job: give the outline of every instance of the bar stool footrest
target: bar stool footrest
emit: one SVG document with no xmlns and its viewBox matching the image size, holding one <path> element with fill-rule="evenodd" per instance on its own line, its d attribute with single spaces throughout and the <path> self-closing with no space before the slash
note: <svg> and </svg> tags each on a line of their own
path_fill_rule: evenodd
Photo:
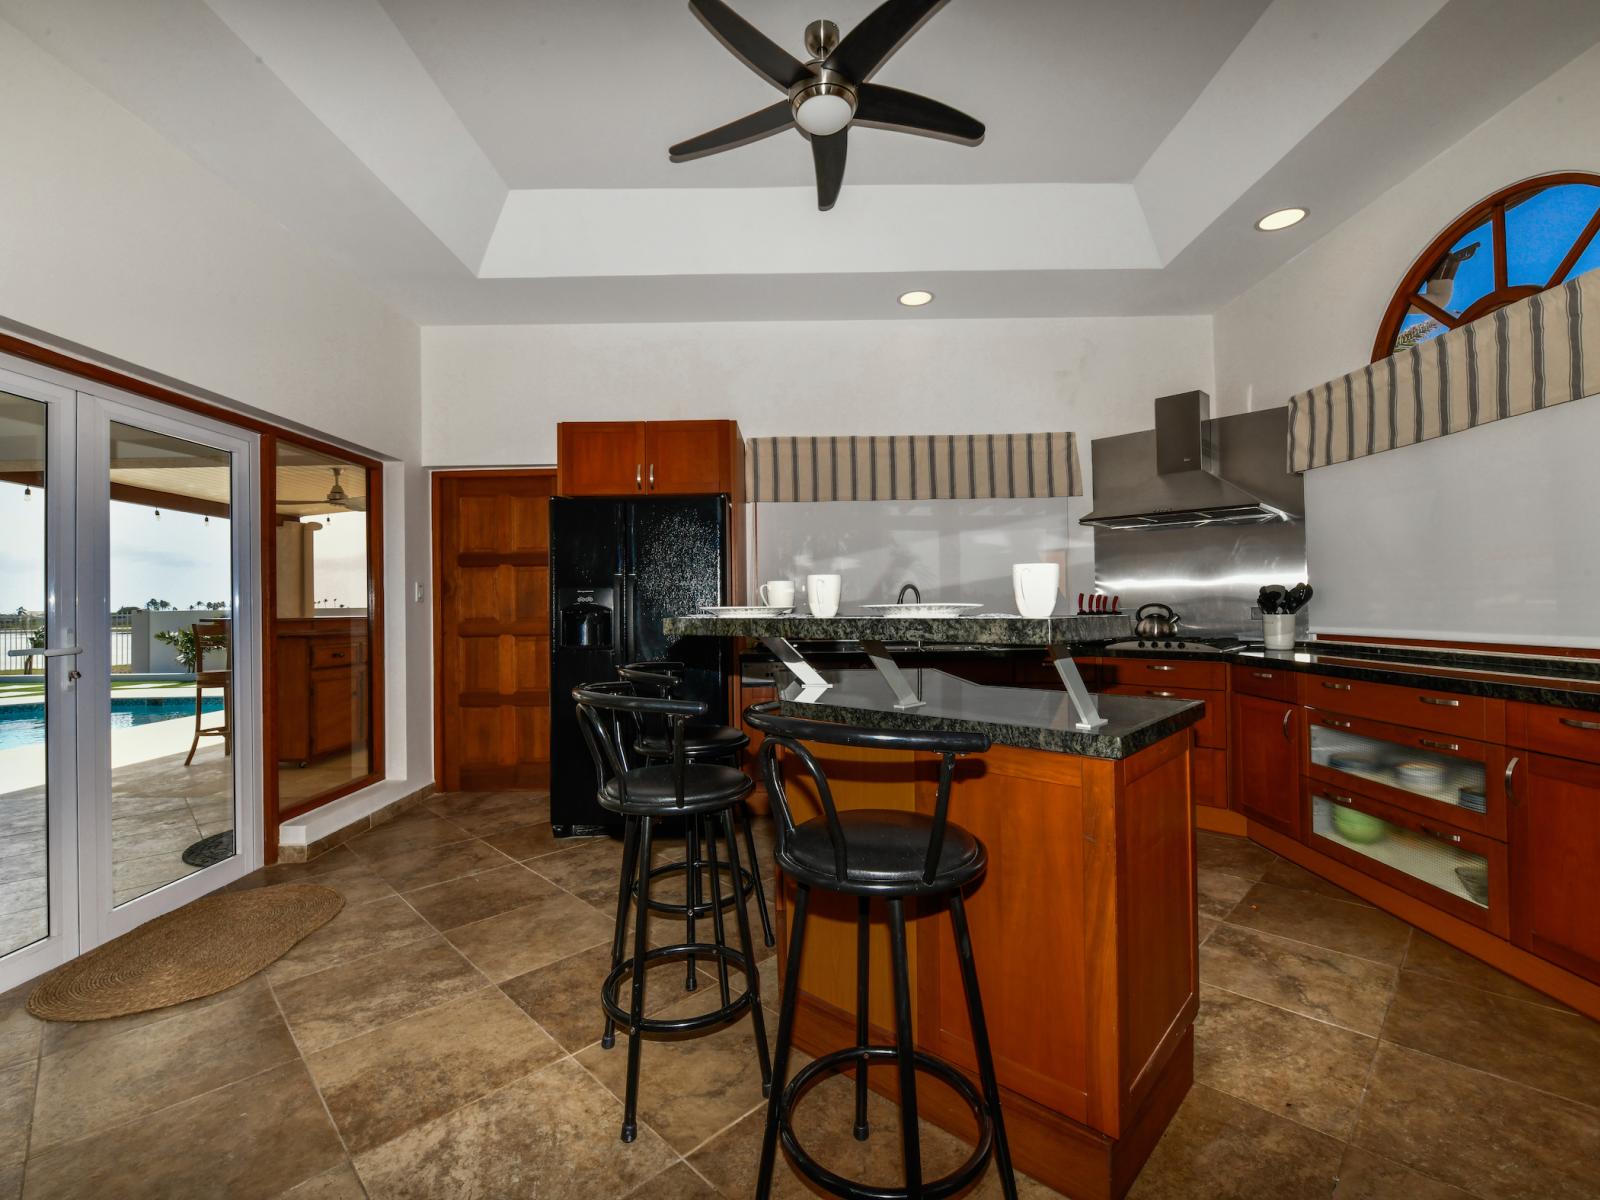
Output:
<svg viewBox="0 0 1600 1200">
<path fill-rule="evenodd" d="M 663 961 L 694 959 L 722 960 L 730 967 L 745 974 L 746 988 L 726 1005 L 710 1011 L 683 1018 L 642 1018 L 638 1026 L 639 1033 L 669 1036 L 699 1031 L 731 1022 L 750 1009 L 754 1001 L 756 972 L 739 950 L 714 943 L 696 942 L 652 948 L 644 956 L 647 965 Z M 604 1011 L 624 1032 L 632 1029 L 632 1020 L 629 1007 L 618 1002 L 617 991 L 624 979 L 631 979 L 635 959 L 631 957 L 622 961 L 608 974 L 601 987 L 601 1001 Z"/>
<path fill-rule="evenodd" d="M 844 1200 L 912 1200 L 907 1189 L 878 1187 L 843 1178 L 817 1162 L 801 1145 L 791 1125 L 792 1111 L 805 1092 L 825 1075 L 838 1073 L 861 1063 L 897 1063 L 899 1051 L 893 1046 L 850 1047 L 818 1057 L 795 1073 L 784 1090 L 778 1108 L 778 1126 L 781 1143 L 797 1169 L 811 1181 Z M 950 1063 L 918 1050 L 913 1055 L 916 1068 L 938 1078 L 958 1094 L 970 1108 L 978 1129 L 978 1143 L 966 1161 L 957 1169 L 938 1179 L 924 1182 L 917 1195 L 925 1200 L 940 1200 L 964 1190 L 985 1171 L 994 1149 L 993 1122 L 978 1089 Z"/>
<path fill-rule="evenodd" d="M 652 894 L 648 905 L 651 910 L 683 917 L 688 915 L 688 899 L 682 902 L 658 899 L 654 894 L 657 879 L 669 874 L 684 873 L 687 897 L 688 862 L 670 862 L 653 867 L 650 872 Z M 728 887 L 722 896 L 722 907 L 725 911 L 734 908 L 735 898 L 731 884 L 731 863 L 718 860 L 718 878 Z M 739 899 L 747 899 L 755 893 L 755 878 L 751 871 L 741 865 Z M 698 919 L 710 916 L 715 905 L 709 897 L 694 906 L 694 916 Z M 638 883 L 635 879 L 630 885 L 634 904 L 638 899 Z M 701 866 L 709 868 L 710 863 L 702 861 Z"/>
</svg>

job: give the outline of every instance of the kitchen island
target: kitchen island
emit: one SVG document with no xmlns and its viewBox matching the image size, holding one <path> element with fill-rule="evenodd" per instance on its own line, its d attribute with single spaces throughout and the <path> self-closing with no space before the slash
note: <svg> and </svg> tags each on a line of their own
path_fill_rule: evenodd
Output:
<svg viewBox="0 0 1600 1200">
<path fill-rule="evenodd" d="M 784 713 L 877 727 L 975 729 L 991 737 L 991 751 L 960 761 L 950 817 L 985 842 L 989 871 L 970 892 L 967 906 L 1012 1150 L 1018 1168 L 1074 1198 L 1120 1197 L 1126 1192 L 1192 1083 L 1197 961 L 1193 823 L 1189 789 L 1191 728 L 1204 714 L 1200 702 L 1122 696 L 1096 696 L 1100 724 L 1088 730 L 1067 691 L 981 686 L 937 670 L 911 668 L 905 676 L 920 703 L 910 708 L 880 670 L 817 670 L 823 687 L 791 678 L 779 691 Z M 854 899 L 818 892 L 812 898 L 795 1031 L 795 1043 L 812 1055 L 852 1044 L 856 990 Z M 914 1035 L 920 1048 L 977 1073 L 949 921 L 925 908 L 909 929 Z M 838 807 L 931 811 L 936 783 L 934 759 L 828 746 L 821 755 Z M 876 1045 L 893 1041 L 886 923 L 874 922 L 869 1014 Z M 923 1116 L 971 1139 L 970 1115 L 954 1093 L 930 1081 L 918 1094 Z M 805 779 L 788 778 L 789 802 L 798 821 L 820 812 Z M 723 623 L 674 618 L 667 630 L 680 636 L 719 633 Z M 962 620 L 960 639 L 932 630 L 939 641 L 987 644 L 983 631 Z M 790 886 L 779 887 L 780 964 L 784 962 Z M 872 1085 L 893 1095 L 892 1070 L 873 1071 Z M 730 635 L 763 636 L 758 627 L 736 621 Z M 1062 644 L 1046 628 L 1033 644 Z"/>
</svg>

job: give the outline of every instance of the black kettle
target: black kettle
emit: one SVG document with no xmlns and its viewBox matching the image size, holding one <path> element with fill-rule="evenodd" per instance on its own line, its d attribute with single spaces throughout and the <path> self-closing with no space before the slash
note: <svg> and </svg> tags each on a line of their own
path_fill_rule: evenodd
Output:
<svg viewBox="0 0 1600 1200">
<path fill-rule="evenodd" d="M 1139 607 L 1136 613 L 1135 633 L 1138 638 L 1147 640 L 1175 637 L 1181 618 L 1170 606 L 1160 603 L 1149 603 Z"/>
</svg>

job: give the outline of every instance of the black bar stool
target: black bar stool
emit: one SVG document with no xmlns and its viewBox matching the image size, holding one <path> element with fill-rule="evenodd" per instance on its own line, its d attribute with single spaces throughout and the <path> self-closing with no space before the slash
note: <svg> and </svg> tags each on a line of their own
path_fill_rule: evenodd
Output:
<svg viewBox="0 0 1600 1200">
<path fill-rule="evenodd" d="M 739 728 L 714 723 L 689 721 L 684 728 L 684 752 L 689 761 L 723 761 L 738 766 L 738 755 L 749 745 L 749 737 Z M 637 694 L 671 698 L 682 681 L 683 662 L 651 659 L 619 667 L 619 677 L 634 684 Z M 741 896 L 754 891 L 766 946 L 775 946 L 775 937 L 747 807 L 742 802 L 735 811 L 743 832 L 750 867 L 748 878 L 740 881 Z M 648 764 L 671 758 L 671 728 L 663 717 L 640 718 L 634 748 Z M 685 837 L 689 859 L 696 857 L 698 833 L 692 824 Z M 659 911 L 677 911 L 663 902 L 657 906 Z M 692 922 L 688 939 L 693 940 Z M 691 875 L 698 883 L 698 872 Z M 689 898 L 698 903 L 699 895 Z"/>
<path fill-rule="evenodd" d="M 619 881 L 611 969 L 601 987 L 601 1002 L 606 1018 L 602 1047 L 613 1048 L 617 1024 L 625 1026 L 629 1041 L 622 1141 L 633 1142 L 637 1131 L 637 1096 L 643 1037 L 682 1035 L 722 1026 L 750 1012 L 765 1093 L 771 1074 L 749 919 L 736 884 L 733 900 L 741 948 L 728 946 L 723 915 L 729 902 L 723 898 L 716 832 L 720 823 L 730 862 L 730 879 L 737 881 L 744 877 L 731 813 L 754 785 L 737 767 L 689 761 L 684 750 L 684 729 L 690 719 L 706 713 L 705 703 L 636 695 L 632 683 L 621 681 L 580 686 L 571 693 L 596 769 L 598 803 L 624 817 L 623 861 Z M 685 942 L 650 949 L 648 940 L 652 870 L 652 835 L 656 821 L 666 818 L 685 818 L 705 836 L 707 860 L 672 865 L 684 870 L 690 934 Z M 696 958 L 717 963 L 721 1005 L 711 1011 L 680 1019 L 644 1018 L 646 979 L 650 963 L 686 959 L 692 981 Z M 641 719 L 664 718 L 671 732 L 668 764 L 630 766 L 628 726 Z M 715 939 L 709 943 L 693 939 L 693 918 L 710 913 Z M 712 899 L 697 905 L 699 871 L 708 866 Z M 624 957 L 630 902 L 636 902 L 633 955 Z M 736 996 L 731 993 L 729 967 L 744 973 L 746 987 Z M 631 982 L 630 1004 L 624 1008 L 616 995 L 624 978 Z"/>
<path fill-rule="evenodd" d="M 972 1184 L 994 1158 L 1006 1200 L 1017 1195 L 962 894 L 986 869 L 986 853 L 981 841 L 946 819 L 956 756 L 987 751 L 990 739 L 980 733 L 868 729 L 781 716 L 774 701 L 747 710 L 746 721 L 765 735 L 760 762 L 778 818 L 776 861 L 797 888 L 756 1197 L 769 1196 L 779 1140 L 800 1173 L 832 1194 L 852 1200 L 904 1200 L 950 1196 Z M 872 1187 L 830 1172 L 805 1151 L 794 1132 L 791 1118 L 798 1100 L 822 1077 L 855 1066 L 855 1137 L 866 1140 L 867 1066 L 874 1062 L 894 1062 L 898 1071 L 905 1188 Z M 809 898 L 813 887 L 858 897 L 856 1046 L 818 1057 L 786 1082 Z M 983 1094 L 950 1063 L 915 1049 L 913 1043 L 904 903 L 907 897 L 944 897 L 949 903 Z M 933 815 L 886 810 L 836 811 L 826 776 L 805 743 L 938 753 L 941 761 Z M 921 1165 L 916 1083 L 918 1068 L 940 1078 L 969 1105 L 978 1129 L 977 1146 L 960 1168 L 937 1180 L 923 1182 Z M 873 897 L 883 898 L 888 909 L 896 1019 L 895 1046 L 868 1045 L 868 908 Z M 797 825 L 790 811 L 783 782 L 782 755 L 792 756 L 814 782 L 823 814 Z"/>
</svg>

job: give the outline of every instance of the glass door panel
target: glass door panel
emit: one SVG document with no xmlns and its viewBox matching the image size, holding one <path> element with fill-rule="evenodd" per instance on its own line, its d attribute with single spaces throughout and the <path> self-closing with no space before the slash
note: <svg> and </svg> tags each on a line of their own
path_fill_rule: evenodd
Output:
<svg viewBox="0 0 1600 1200">
<path fill-rule="evenodd" d="M 45 681 L 47 637 L 46 516 L 47 404 L 0 391 L 0 527 L 7 531 L 0 552 L 0 683 L 0 958 L 44 940 L 50 933 L 47 705 Z"/>
<path fill-rule="evenodd" d="M 114 420 L 109 426 L 109 613 L 113 622 L 125 617 L 130 632 L 126 664 L 113 652 L 105 687 L 109 721 L 112 905 L 118 907 L 235 854 L 236 799 L 233 748 L 234 673 L 233 668 L 232 456 L 228 451 Z"/>
</svg>

